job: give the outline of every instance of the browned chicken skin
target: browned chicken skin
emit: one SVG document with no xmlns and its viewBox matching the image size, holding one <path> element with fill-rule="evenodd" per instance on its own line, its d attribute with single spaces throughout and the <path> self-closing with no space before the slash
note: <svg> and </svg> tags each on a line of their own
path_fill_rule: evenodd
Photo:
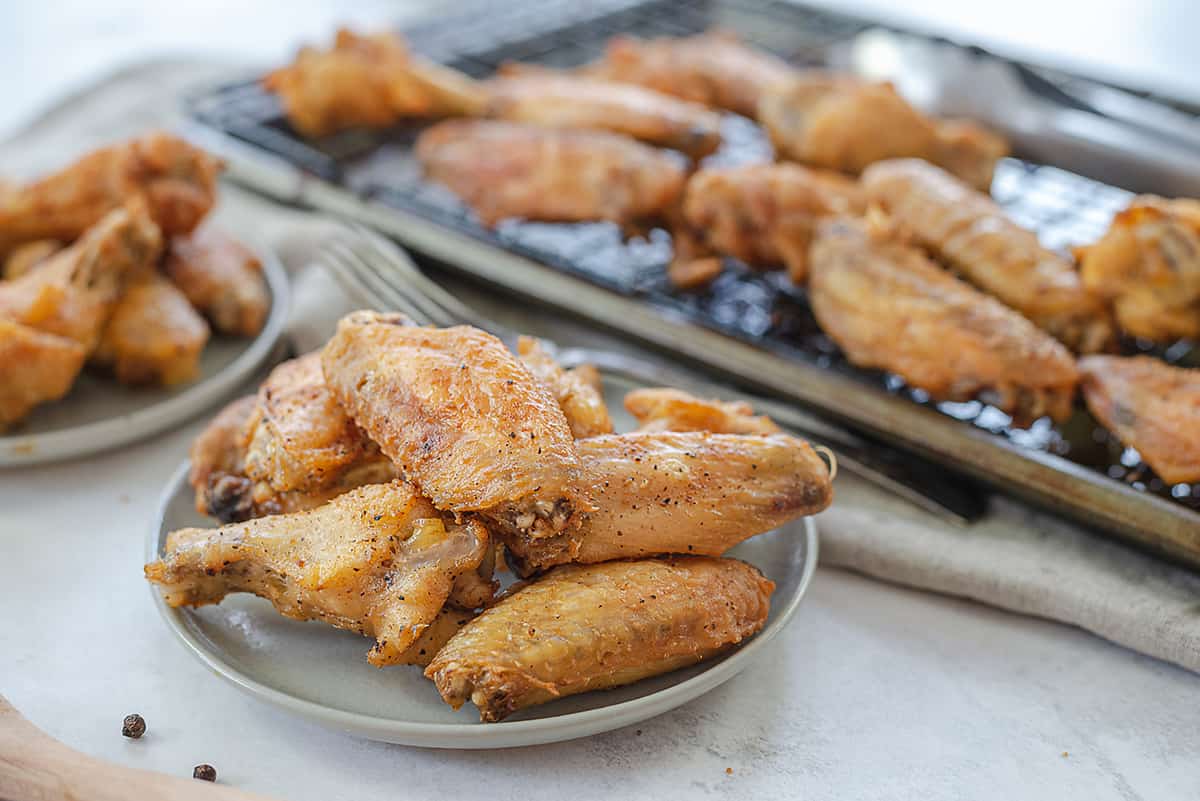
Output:
<svg viewBox="0 0 1200 801">
<path fill-rule="evenodd" d="M 196 512 L 213 517 L 223 523 L 237 522 L 266 514 L 252 509 L 252 482 L 244 473 L 243 430 L 255 408 L 256 396 L 246 396 L 231 402 L 224 407 L 193 442 L 189 450 L 190 468 L 188 481 L 194 492 Z"/>
<path fill-rule="evenodd" d="M 639 431 L 705 431 L 717 434 L 771 434 L 780 432 L 779 427 L 768 417 L 754 415 L 752 407 L 744 401 L 730 402 L 701 399 L 682 391 L 671 388 L 642 388 L 627 393 L 624 399 L 625 409 L 639 421 Z"/>
<path fill-rule="evenodd" d="M 892 371 L 938 400 L 984 399 L 1024 422 L 1046 415 L 1060 421 L 1070 416 L 1077 377 L 1073 357 L 1065 347 L 1017 313 L 966 284 L 931 262 L 921 251 L 868 230 L 864 222 L 833 219 L 821 225 L 812 252 L 809 300 L 818 323 L 855 365 Z"/>
<path fill-rule="evenodd" d="M 36 267 L 46 262 L 52 256 L 64 248 L 65 244 L 57 240 L 51 239 L 42 239 L 25 243 L 12 250 L 7 256 L 4 262 L 3 278 L 7 280 L 13 280 L 26 274 Z"/>
<path fill-rule="evenodd" d="M 587 365 L 571 370 L 564 370 L 543 348 L 536 338 L 521 336 L 518 341 L 518 357 L 536 379 L 549 389 L 558 402 L 576 439 L 612 433 L 613 425 L 596 379 Z"/>
<path fill-rule="evenodd" d="M 1136 449 L 1144 461 L 1168 484 L 1200 482 L 1200 370 L 1174 367 L 1148 356 L 1125 357 L 1091 356 L 1080 360 L 1083 394 L 1089 409 L 1097 419 L 1126 445 Z"/>
<path fill-rule="evenodd" d="M 206 225 L 187 236 L 174 237 L 170 242 L 164 269 L 171 281 L 184 293 L 191 304 L 209 320 L 217 331 L 223 334 L 248 337 L 257 335 L 262 329 L 271 306 L 271 299 L 259 260 L 251 251 L 215 227 Z"/>
<path fill-rule="evenodd" d="M 890 215 L 898 229 L 978 287 L 1019 312 L 1079 353 L 1097 352 L 1111 346 L 1114 335 L 1113 324 L 1103 299 L 1085 289 L 1072 262 L 1041 246 L 1036 235 L 1013 222 L 988 196 L 976 191 L 935 166 L 919 160 L 907 159 L 877 163 L 865 171 L 861 180 L 871 202 L 879 204 Z"/>
<path fill-rule="evenodd" d="M 495 722 L 522 708 L 579 693 L 624 685 L 712 658 L 758 632 L 766 622 L 774 585 L 752 566 L 732 559 L 677 557 L 558 568 L 519 589 L 469 623 L 442 648 L 426 670 L 444 700 L 457 710 L 469 699 L 478 708 L 481 721 Z"/>
<path fill-rule="evenodd" d="M 607 220 L 624 226 L 663 216 L 677 204 L 685 179 L 684 164 L 676 155 L 651 147 L 624 136 L 603 131 L 581 131 L 489 120 L 448 120 L 425 130 L 418 139 L 416 153 L 427 178 L 446 186 L 475 211 L 484 225 L 493 226 L 505 218 L 569 222 Z"/>
<path fill-rule="evenodd" d="M 67 394 L 83 365 L 86 355 L 83 347 L 73 340 L 47 333 L 7 320 L 0 318 L 0 431 L 23 418 L 38 404 L 59 399 Z"/>
</svg>

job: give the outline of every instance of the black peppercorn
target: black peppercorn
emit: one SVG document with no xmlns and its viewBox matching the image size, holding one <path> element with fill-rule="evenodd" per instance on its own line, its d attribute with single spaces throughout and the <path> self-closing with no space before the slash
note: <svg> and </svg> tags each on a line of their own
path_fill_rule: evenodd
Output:
<svg viewBox="0 0 1200 801">
<path fill-rule="evenodd" d="M 144 735 L 146 728 L 145 721 L 140 714 L 130 714 L 124 718 L 121 732 L 123 736 L 133 739 L 138 739 Z"/>
<path fill-rule="evenodd" d="M 208 764 L 200 764 L 195 767 L 193 771 L 193 778 L 211 782 L 216 782 L 216 771 L 214 767 Z"/>
</svg>

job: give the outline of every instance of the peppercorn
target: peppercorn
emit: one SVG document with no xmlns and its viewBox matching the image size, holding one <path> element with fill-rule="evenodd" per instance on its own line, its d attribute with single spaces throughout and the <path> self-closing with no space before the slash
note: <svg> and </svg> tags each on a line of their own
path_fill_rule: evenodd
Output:
<svg viewBox="0 0 1200 801">
<path fill-rule="evenodd" d="M 195 767 L 193 771 L 193 778 L 211 782 L 216 782 L 216 770 L 212 765 L 206 764 L 200 764 Z"/>
<path fill-rule="evenodd" d="M 140 714 L 130 714 L 124 718 L 121 732 L 124 737 L 134 739 L 138 739 L 142 737 L 146 730 L 146 725 L 145 721 Z"/>
</svg>

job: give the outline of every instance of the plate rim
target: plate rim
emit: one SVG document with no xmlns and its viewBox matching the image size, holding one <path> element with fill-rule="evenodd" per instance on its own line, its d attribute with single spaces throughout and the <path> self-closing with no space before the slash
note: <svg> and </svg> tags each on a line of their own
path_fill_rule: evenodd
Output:
<svg viewBox="0 0 1200 801">
<path fill-rule="evenodd" d="M 41 433 L 0 435 L 0 469 L 28 465 L 40 464 L 93 455 L 147 439 L 174 425 L 184 423 L 219 402 L 270 358 L 285 331 L 291 302 L 288 274 L 275 251 L 254 237 L 238 237 L 259 258 L 271 298 L 271 307 L 261 332 L 222 370 L 185 388 L 179 394 L 131 413 L 118 415 L 78 426 Z"/>
<path fill-rule="evenodd" d="M 804 525 L 805 557 L 796 591 L 774 619 L 744 645 L 699 674 L 648 695 L 597 708 L 539 719 L 490 723 L 414 723 L 331 708 L 266 685 L 220 658 L 186 620 L 186 610 L 168 607 L 154 585 L 146 586 L 163 621 L 187 650 L 221 678 L 251 696 L 292 714 L 331 728 L 375 740 L 420 747 L 470 750 L 515 747 L 563 741 L 601 733 L 654 717 L 694 699 L 734 677 L 790 623 L 809 588 L 818 563 L 819 541 L 815 519 L 811 515 L 798 521 Z M 157 559 L 167 511 L 190 471 L 190 461 L 185 459 L 171 476 L 157 503 L 155 515 L 149 526 L 144 554 L 147 562 Z"/>
</svg>

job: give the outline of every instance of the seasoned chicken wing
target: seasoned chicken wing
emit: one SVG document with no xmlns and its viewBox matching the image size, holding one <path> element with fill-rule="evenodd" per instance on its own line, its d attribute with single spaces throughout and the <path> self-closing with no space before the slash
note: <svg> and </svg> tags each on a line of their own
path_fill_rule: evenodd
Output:
<svg viewBox="0 0 1200 801">
<path fill-rule="evenodd" d="M 160 586 L 169 606 L 196 606 L 219 602 L 230 593 L 249 592 L 271 601 L 282 615 L 303 620 L 315 619 L 377 639 L 367 659 L 380 667 L 403 661 L 406 651 L 438 617 L 457 577 L 475 568 L 483 558 L 489 542 L 487 530 L 477 521 L 451 522 L 405 484 L 399 481 L 355 489 L 312 511 L 266 517 L 213 529 L 185 529 L 170 533 L 162 559 L 145 566 L 146 578 Z"/>
<path fill-rule="evenodd" d="M 1137 337 L 1166 342 L 1179 338 L 1200 338 L 1200 201 L 1185 199 L 1169 200 L 1153 196 L 1141 196 L 1116 215 L 1107 233 L 1095 244 L 1079 249 L 1082 280 L 1087 289 L 1112 300 L 1118 324 L 1125 331 Z"/>
<path fill-rule="evenodd" d="M 87 354 L 94 350 L 127 278 L 153 270 L 161 248 L 161 234 L 141 204 L 113 210 L 73 245 L 53 256 L 45 263 L 15 280 L 0 282 L 0 317 L 49 333 L 69 338 L 81 344 Z"/>
<path fill-rule="evenodd" d="M 870 83 L 849 75 L 809 71 L 789 82 L 777 84 L 764 93 L 758 108 L 758 117 L 781 156 L 815 166 L 857 175 L 874 162 L 898 158 L 920 158 L 941 166 L 972 186 L 985 191 L 989 188 L 996 162 L 1009 151 L 1005 140 L 971 123 L 960 121 L 939 122 L 922 114 L 906 102 L 889 83 Z"/>
<path fill-rule="evenodd" d="M 185 141 L 164 132 L 153 132 L 127 142 L 94 151 L 64 170 L 34 182 L 0 193 L 0 254 L 20 244 L 41 239 L 75 240 L 110 212 L 140 197 L 153 219 L 166 235 L 190 232 L 213 205 L 221 162 Z"/>
<path fill-rule="evenodd" d="M 344 28 L 338 31 L 332 49 L 301 48 L 292 64 L 269 73 L 262 82 L 266 89 L 279 95 L 291 124 L 305 136 L 318 137 L 351 128 L 386 128 L 404 117 L 479 113 L 486 101 L 484 92 L 468 76 L 424 60 L 410 53 L 403 39 L 391 33 L 360 35 Z"/>
<path fill-rule="evenodd" d="M 536 538 L 549 536 L 564 529 L 578 511 L 587 511 L 588 503 L 579 483 L 579 457 L 565 415 L 548 389 L 495 337 L 469 326 L 438 329 L 414 326 L 398 315 L 356 312 L 342 319 L 322 355 L 323 374 L 335 397 L 373 441 L 438 508 L 454 512 L 481 511 L 503 528 Z"/>
<path fill-rule="evenodd" d="M 67 394 L 83 365 L 86 354 L 83 347 L 73 340 L 47 333 L 7 320 L 0 318 L 0 431 L 24 417 L 38 404 L 59 399 Z"/>
<path fill-rule="evenodd" d="M 798 71 L 770 53 L 745 45 L 730 33 L 715 31 L 690 37 L 641 40 L 627 36 L 616 36 L 610 43 L 603 59 L 581 69 L 584 74 L 608 80 L 636 84 L 690 101 L 754 117 L 762 92 L 772 85 L 793 78 Z"/>
<path fill-rule="evenodd" d="M 566 562 L 598 562 L 621 558 L 673 553 L 717 556 L 750 537 L 827 508 L 832 498 L 832 482 L 826 463 L 807 443 L 787 435 L 739 435 L 702 432 L 641 431 L 627 434 L 598 436 L 576 442 L 582 463 L 582 485 L 592 489 L 593 510 L 581 515 L 577 525 L 557 536 L 537 539 L 505 531 L 503 539 L 511 562 L 524 575 Z"/>
<path fill-rule="evenodd" d="M 517 710 L 574 694 L 624 685 L 700 662 L 728 650 L 759 631 L 767 620 L 774 584 L 753 567 L 737 560 L 694 557 L 677 557 L 558 568 L 520 588 L 464 626 L 437 654 L 425 672 L 446 702 L 457 710 L 469 699 L 478 709 L 482 722 L 497 722 Z"/>
<path fill-rule="evenodd" d="M 813 247 L 809 299 L 819 326 L 836 342 L 853 364 L 892 371 L 938 400 L 963 401 L 978 397 L 1013 415 L 1018 422 L 1027 422 L 1047 414 L 1060 422 L 1070 416 L 1077 378 L 1073 357 L 1065 347 L 1017 313 L 933 264 L 920 250 L 868 231 L 864 223 L 840 220 L 823 223 Z"/>
<path fill-rule="evenodd" d="M 189 452 L 190 468 L 188 481 L 194 492 L 196 510 L 201 514 L 213 517 L 223 523 L 237 522 L 262 515 L 252 508 L 252 482 L 244 473 L 243 431 L 255 407 L 256 396 L 245 396 L 227 404 L 193 442 Z"/>
<path fill-rule="evenodd" d="M 215 227 L 207 225 L 189 235 L 172 238 L 164 267 L 167 276 L 187 297 L 191 304 L 209 320 L 217 331 L 223 334 L 248 337 L 256 335 L 261 331 L 270 308 L 271 300 L 260 262 L 251 251 Z"/>
<path fill-rule="evenodd" d="M 200 356 L 210 337 L 209 326 L 175 285 L 157 273 L 150 273 L 126 285 L 105 326 L 92 360 L 96 364 L 112 371 L 119 382 L 131 385 L 158 385 L 169 386 L 192 380 L 198 375 Z"/>
<path fill-rule="evenodd" d="M 1084 398 L 1091 413 L 1124 444 L 1137 450 L 1143 460 L 1168 484 L 1200 482 L 1200 369 L 1174 367 L 1151 357 L 1088 356 L 1079 361 Z"/>
<path fill-rule="evenodd" d="M 543 348 L 536 338 L 521 336 L 518 341 L 518 356 L 535 378 L 548 388 L 557 400 L 565 415 L 573 435 L 577 439 L 613 432 L 613 426 L 598 383 L 598 376 L 593 367 L 590 371 L 586 365 L 572 370 L 564 370 Z"/>
<path fill-rule="evenodd" d="M 51 239 L 30 241 L 17 247 L 10 252 L 4 262 L 3 279 L 12 280 L 21 277 L 46 261 L 53 255 L 65 247 L 64 243 Z"/>
<path fill-rule="evenodd" d="M 719 115 L 705 107 L 638 86 L 552 72 L 527 72 L 495 78 L 487 82 L 488 99 L 487 116 L 511 121 L 552 127 L 607 130 L 627 135 L 650 144 L 676 149 L 694 157 L 702 157 L 716 150 L 721 142 Z"/>
<path fill-rule="evenodd" d="M 428 179 L 444 184 L 475 211 L 484 225 L 493 226 L 504 218 L 568 222 L 604 220 L 626 225 L 663 216 L 675 206 L 682 191 L 686 175 L 683 161 L 674 154 L 639 143 L 628 137 L 603 131 L 581 131 L 489 120 L 449 120 L 425 130 L 417 141 L 416 154 Z"/>
<path fill-rule="evenodd" d="M 837 173 L 811 169 L 795 164 L 762 164 L 725 168 L 701 169 L 690 178 L 685 189 L 683 215 L 689 230 L 712 251 L 737 258 L 753 266 L 786 265 L 793 280 L 802 284 L 806 277 L 808 252 L 816 222 L 823 217 L 833 215 L 859 215 L 865 212 L 865 196 L 857 183 Z"/>
<path fill-rule="evenodd" d="M 730 402 L 701 399 L 683 391 L 671 388 L 643 388 L 628 392 L 624 399 L 625 409 L 638 420 L 640 431 L 703 431 L 722 434 L 771 434 L 780 432 L 779 427 L 768 417 L 754 415 L 752 407 L 744 401 Z"/>
<path fill-rule="evenodd" d="M 1073 264 L 1061 256 L 1041 246 L 1036 235 L 1013 222 L 988 196 L 976 191 L 937 167 L 912 158 L 873 164 L 861 177 L 870 201 L 883 207 L 902 231 L 912 236 L 916 243 L 964 276 L 968 281 L 1018 311 L 1076 351 L 1086 353 L 1108 349 L 1114 337 L 1113 324 L 1103 299 L 1086 290 Z"/>
</svg>

